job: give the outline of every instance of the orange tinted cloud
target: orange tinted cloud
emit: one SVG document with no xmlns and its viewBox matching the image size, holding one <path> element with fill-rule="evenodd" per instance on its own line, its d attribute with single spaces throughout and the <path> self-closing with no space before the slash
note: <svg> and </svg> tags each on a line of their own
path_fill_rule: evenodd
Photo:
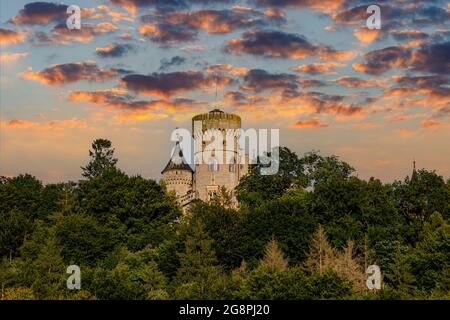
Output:
<svg viewBox="0 0 450 320">
<path fill-rule="evenodd" d="M 328 62 L 324 63 L 319 63 L 307 64 L 295 67 L 292 67 L 291 70 L 299 72 L 302 72 L 313 75 L 322 74 L 335 74 L 337 73 L 334 68 L 339 67 L 345 67 L 346 65 L 341 63 L 333 62 Z"/>
<path fill-rule="evenodd" d="M 115 11 L 105 5 L 100 5 L 96 7 L 101 13 L 95 18 L 99 19 L 104 18 L 103 15 L 107 15 L 111 18 L 113 22 L 123 22 L 121 21 L 129 22 L 133 22 L 134 18 L 129 16 L 129 15 L 122 12 Z"/>
<path fill-rule="evenodd" d="M 291 125 L 292 128 L 325 128 L 329 126 L 327 123 L 322 123 L 316 118 L 312 119 L 301 120 L 296 122 Z"/>
<path fill-rule="evenodd" d="M 427 129 L 437 129 L 450 127 L 450 122 L 442 122 L 432 119 L 426 119 L 428 120 L 423 120 L 421 123 L 421 127 Z"/>
<path fill-rule="evenodd" d="M 326 13 L 330 13 L 335 11 L 342 7 L 346 2 L 346 0 L 320 0 L 322 1 L 314 0 L 254 0 L 256 3 L 269 6 L 280 7 L 288 7 L 307 8 Z"/>
<path fill-rule="evenodd" d="M 354 35 L 359 41 L 361 43 L 364 45 L 369 44 L 376 40 L 380 35 L 381 34 L 381 30 L 375 29 L 371 30 L 366 27 L 360 27 L 362 28 L 355 29 L 353 32 Z"/>
<path fill-rule="evenodd" d="M 3 52 L 1 53 L 0 54 L 0 63 L 7 63 L 14 62 L 18 60 L 27 56 L 29 54 L 25 52 L 19 53 L 13 53 Z"/>
<path fill-rule="evenodd" d="M 1 46 L 6 46 L 11 44 L 15 44 L 23 42 L 26 38 L 26 34 L 22 32 L 17 32 L 12 30 L 0 28 L 0 42 Z"/>
<path fill-rule="evenodd" d="M 384 160 L 376 159 L 378 160 L 374 160 L 373 163 L 374 165 L 378 167 L 381 166 L 385 166 L 390 164 L 392 162 L 389 160 Z"/>
<path fill-rule="evenodd" d="M 76 118 L 72 118 L 70 119 L 54 120 L 41 123 L 27 120 L 15 119 L 8 121 L 2 122 L 2 127 L 8 129 L 28 129 L 45 130 L 49 130 L 80 129 L 86 129 L 89 127 L 87 121 Z"/>
<path fill-rule="evenodd" d="M 53 86 L 76 82 L 81 80 L 85 80 L 95 82 L 104 82 L 118 75 L 118 71 L 114 69 L 102 69 L 98 68 L 95 62 L 81 62 L 79 63 L 72 63 L 53 65 L 39 72 L 34 72 L 31 70 L 27 71 L 23 76 L 24 78 L 38 81 L 49 86 Z"/>
<path fill-rule="evenodd" d="M 249 69 L 245 67 L 236 67 L 230 64 L 218 64 L 214 65 L 209 65 L 206 69 L 208 73 L 218 73 L 223 72 L 228 73 L 235 76 L 245 76 L 249 71 Z"/>
<path fill-rule="evenodd" d="M 386 87 L 387 83 L 383 80 L 372 79 L 368 80 L 352 77 L 344 76 L 346 77 L 341 77 L 337 79 L 336 78 L 336 82 L 348 88 L 358 88 L 377 87 Z"/>
<path fill-rule="evenodd" d="M 413 131 L 411 129 L 407 128 L 401 128 L 397 130 L 397 131 L 401 137 L 409 137 L 413 135 Z"/>
<path fill-rule="evenodd" d="M 356 128 L 365 129 L 371 129 L 379 127 L 379 125 L 374 123 L 359 123 L 351 125 Z"/>
<path fill-rule="evenodd" d="M 142 121 L 163 119 L 169 117 L 169 113 L 173 116 L 178 116 L 192 112 L 196 109 L 206 107 L 205 103 L 186 99 L 160 100 L 155 100 L 149 101 L 132 99 L 125 89 L 114 89 L 113 90 L 81 91 L 72 92 L 67 99 L 71 102 L 87 102 L 104 107 L 108 110 L 116 113 L 112 119 L 119 123 L 134 123 L 138 121 Z"/>
</svg>

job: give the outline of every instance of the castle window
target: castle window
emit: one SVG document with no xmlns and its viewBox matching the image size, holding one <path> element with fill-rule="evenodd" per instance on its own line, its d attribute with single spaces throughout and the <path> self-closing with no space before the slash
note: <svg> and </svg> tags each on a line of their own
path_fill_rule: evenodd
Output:
<svg viewBox="0 0 450 320">
<path fill-rule="evenodd" d="M 219 168 L 219 167 L 217 159 L 211 159 L 209 163 L 209 171 L 212 172 L 217 172 Z"/>
<path fill-rule="evenodd" d="M 234 157 L 231 161 L 231 163 L 229 165 L 229 172 L 235 172 L 236 167 L 235 162 L 236 164 Z"/>
</svg>

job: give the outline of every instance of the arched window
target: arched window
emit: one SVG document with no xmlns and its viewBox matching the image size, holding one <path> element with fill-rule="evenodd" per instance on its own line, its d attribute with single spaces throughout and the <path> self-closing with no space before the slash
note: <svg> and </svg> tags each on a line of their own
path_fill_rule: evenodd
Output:
<svg viewBox="0 0 450 320">
<path fill-rule="evenodd" d="M 231 161 L 230 165 L 229 163 L 229 172 L 235 172 L 236 170 L 236 162 L 234 158 Z"/>
<path fill-rule="evenodd" d="M 211 159 L 209 163 L 209 171 L 212 172 L 217 172 L 219 168 L 219 167 L 217 159 Z"/>
</svg>

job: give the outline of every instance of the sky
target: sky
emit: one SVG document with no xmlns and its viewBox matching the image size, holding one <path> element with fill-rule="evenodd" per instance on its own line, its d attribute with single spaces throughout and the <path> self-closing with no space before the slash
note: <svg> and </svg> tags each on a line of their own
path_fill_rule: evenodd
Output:
<svg viewBox="0 0 450 320">
<path fill-rule="evenodd" d="M 159 179 L 173 147 L 170 136 L 175 127 L 191 129 L 191 116 L 217 108 L 240 115 L 244 128 L 280 129 L 280 144 L 300 154 L 317 149 L 324 155 L 336 155 L 354 166 L 360 178 L 376 177 L 386 182 L 402 179 L 412 171 L 412 161 L 416 161 L 418 167 L 436 171 L 447 179 L 450 175 L 450 1 L 415 1 L 393 0 L 376 2 L 381 10 L 381 29 L 370 30 L 365 23 L 371 14 L 366 9 L 374 2 L 358 0 L 249 0 L 245 1 L 209 0 L 71 0 L 67 2 L 0 1 L 0 175 L 11 177 L 28 172 L 46 183 L 81 179 L 81 167 L 88 162 L 88 151 L 94 138 L 105 138 L 112 141 L 120 168 L 129 174 L 139 174 L 146 178 Z M 71 30 L 66 27 L 68 5 L 78 5 L 81 9 L 81 30 Z"/>
</svg>

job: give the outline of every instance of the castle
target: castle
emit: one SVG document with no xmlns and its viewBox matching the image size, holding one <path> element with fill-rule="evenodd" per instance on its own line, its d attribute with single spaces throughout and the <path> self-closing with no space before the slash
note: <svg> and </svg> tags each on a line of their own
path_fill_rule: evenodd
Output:
<svg viewBox="0 0 450 320">
<path fill-rule="evenodd" d="M 192 118 L 192 138 L 198 138 L 210 129 L 217 129 L 223 136 L 223 142 L 222 147 L 211 152 L 205 157 L 203 157 L 207 150 L 205 141 L 200 140 L 202 145 L 194 151 L 195 159 L 208 159 L 200 163 L 196 162 L 194 165 L 195 170 L 189 165 L 184 156 L 179 142 L 177 141 L 172 155 L 168 163 L 162 172 L 162 178 L 166 186 L 168 191 L 174 191 L 180 204 L 185 208 L 192 200 L 197 199 L 207 202 L 215 198 L 222 187 L 225 187 L 228 192 L 230 192 L 233 202 L 236 203 L 235 188 L 239 183 L 240 179 L 248 173 L 248 158 L 245 154 L 243 160 L 241 159 L 238 144 L 238 136 L 233 136 L 227 140 L 226 137 L 229 128 L 233 130 L 241 129 L 241 118 L 234 114 L 225 113 L 217 108 L 207 113 L 197 115 Z M 218 158 L 219 155 L 224 157 L 221 162 Z M 228 145 L 231 139 L 233 145 Z"/>
</svg>

